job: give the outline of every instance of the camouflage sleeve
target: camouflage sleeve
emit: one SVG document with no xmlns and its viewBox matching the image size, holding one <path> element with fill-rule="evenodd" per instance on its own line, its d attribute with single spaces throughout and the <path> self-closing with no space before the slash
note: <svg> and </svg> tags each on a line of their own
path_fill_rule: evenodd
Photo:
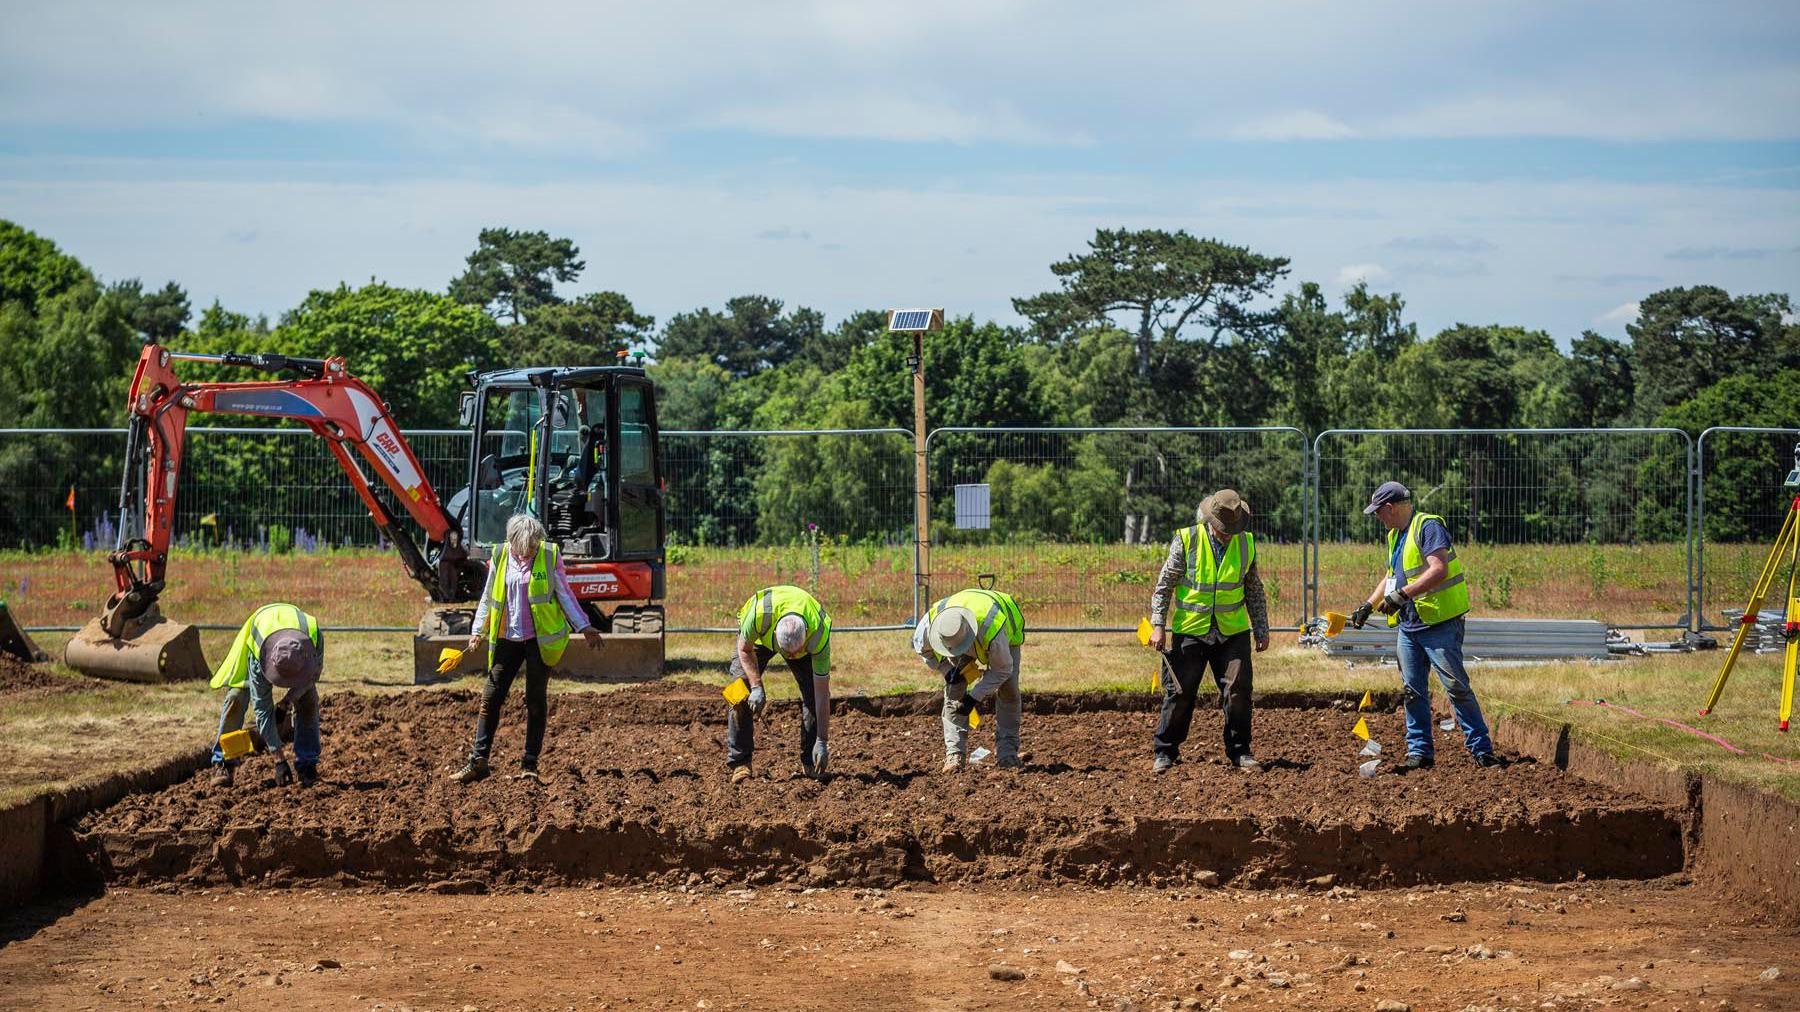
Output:
<svg viewBox="0 0 1800 1012">
<path fill-rule="evenodd" d="M 1269 635 L 1269 625 L 1265 589 L 1259 575 L 1257 562 L 1253 562 L 1246 572 L 1244 581 L 1245 601 L 1252 625 L 1254 634 L 1257 639 L 1263 639 Z"/>
<path fill-rule="evenodd" d="M 1166 624 L 1166 616 L 1174 586 L 1181 578 L 1186 568 L 1185 556 L 1180 536 L 1176 535 L 1171 542 L 1168 554 L 1162 566 L 1153 591 L 1150 619 L 1152 627 L 1163 628 Z"/>
</svg>

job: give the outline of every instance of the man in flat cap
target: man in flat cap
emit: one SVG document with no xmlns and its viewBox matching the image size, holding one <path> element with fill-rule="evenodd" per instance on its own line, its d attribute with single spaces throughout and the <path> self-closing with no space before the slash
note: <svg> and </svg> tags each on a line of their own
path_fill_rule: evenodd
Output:
<svg viewBox="0 0 1800 1012">
<path fill-rule="evenodd" d="M 247 708 L 253 711 L 257 730 L 273 760 L 276 786 L 287 786 L 297 779 L 302 787 L 310 787 L 317 781 L 317 764 L 321 750 L 319 697 L 316 685 L 322 666 L 323 637 L 317 619 L 289 603 L 263 605 L 246 620 L 226 657 L 211 679 L 211 688 L 227 688 L 213 750 L 213 785 L 223 787 L 233 784 L 236 761 L 225 759 L 218 738 L 243 727 Z M 292 712 L 295 765 L 290 768 L 273 697 L 274 688 L 286 689 L 280 708 Z"/>
<path fill-rule="evenodd" d="M 913 650 L 946 680 L 941 722 L 946 752 L 943 770 L 949 774 L 965 767 L 970 716 L 978 705 L 995 698 L 995 739 L 996 765 L 1001 768 L 1020 767 L 1021 702 L 1019 675 L 1022 645 L 1025 637 L 1021 610 L 1012 595 L 984 588 L 971 588 L 946 597 L 930 607 L 914 629 Z"/>
<path fill-rule="evenodd" d="M 1201 500 L 1195 525 L 1177 531 L 1154 589 L 1151 604 L 1151 646 L 1166 653 L 1173 677 L 1164 679 L 1161 713 L 1154 739 L 1154 773 L 1171 770 L 1187 737 L 1201 677 L 1210 667 L 1224 714 L 1224 744 L 1227 763 L 1249 771 L 1261 769 L 1251 750 L 1252 719 L 1253 653 L 1265 651 L 1270 643 L 1265 591 L 1256 568 L 1254 536 L 1246 530 L 1251 514 L 1249 505 L 1235 490 L 1223 489 Z"/>
<path fill-rule="evenodd" d="M 1429 676 L 1434 668 L 1446 691 L 1469 752 L 1477 764 L 1484 767 L 1501 766 L 1463 662 L 1464 615 L 1471 609 L 1468 585 L 1443 518 L 1416 511 L 1409 489 L 1398 481 L 1386 481 L 1375 490 L 1364 513 L 1376 516 L 1387 530 L 1389 567 L 1368 598 L 1350 617 L 1351 624 L 1360 629 L 1373 611 L 1387 615 L 1387 624 L 1397 630 L 1397 653 L 1402 675 L 1408 751 L 1402 772 L 1428 768 L 1435 764 Z"/>
</svg>

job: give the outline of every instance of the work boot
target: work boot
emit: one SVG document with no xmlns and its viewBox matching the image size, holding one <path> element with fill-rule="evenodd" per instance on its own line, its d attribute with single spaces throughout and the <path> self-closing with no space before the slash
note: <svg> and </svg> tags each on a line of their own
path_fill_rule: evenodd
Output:
<svg viewBox="0 0 1800 1012">
<path fill-rule="evenodd" d="M 537 760 L 533 758 L 525 758 L 521 760 L 520 769 L 513 779 L 520 780 L 526 780 L 537 783 L 541 783 Z"/>
<path fill-rule="evenodd" d="M 312 762 L 297 762 L 295 768 L 297 779 L 300 786 L 304 788 L 309 788 L 317 783 L 318 777 L 317 764 Z"/>
<path fill-rule="evenodd" d="M 732 767 L 730 778 L 730 782 L 735 785 L 746 781 L 751 778 L 752 773 L 751 766 L 747 763 Z"/>
<path fill-rule="evenodd" d="M 1166 755 L 1159 755 L 1154 758 L 1152 768 L 1152 772 L 1158 774 L 1170 772 L 1175 764 L 1174 758 Z"/>
<path fill-rule="evenodd" d="M 229 764 L 221 764 L 214 767 L 211 778 L 211 785 L 215 787 L 231 787 L 234 782 L 234 767 Z"/>
<path fill-rule="evenodd" d="M 1245 753 L 1231 760 L 1231 764 L 1238 768 L 1247 772 L 1256 772 L 1262 770 L 1262 765 L 1250 753 Z"/>
<path fill-rule="evenodd" d="M 1476 763 L 1479 767 L 1488 768 L 1502 767 L 1506 765 L 1504 760 L 1495 753 L 1490 751 L 1474 757 Z"/>
<path fill-rule="evenodd" d="M 461 769 L 450 775 L 450 779 L 461 784 L 469 784 L 485 778 L 489 773 L 489 765 L 485 759 L 478 759 L 470 758 Z"/>
<path fill-rule="evenodd" d="M 943 767 L 943 772 L 948 773 L 953 773 L 961 770 L 966 766 L 966 758 L 961 754 L 952 753 L 947 755 L 944 760 Z"/>
<path fill-rule="evenodd" d="M 1407 756 L 1402 769 L 1403 773 L 1423 769 L 1429 769 L 1435 765 L 1435 757 L 1414 753 Z"/>
<path fill-rule="evenodd" d="M 1000 757 L 996 762 L 996 767 L 1000 769 L 1020 769 L 1024 767 L 1023 761 L 1017 756 Z"/>
</svg>

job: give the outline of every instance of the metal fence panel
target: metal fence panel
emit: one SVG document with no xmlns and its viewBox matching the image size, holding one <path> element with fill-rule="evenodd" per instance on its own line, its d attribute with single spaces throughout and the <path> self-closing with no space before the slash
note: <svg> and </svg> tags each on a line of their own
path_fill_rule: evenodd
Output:
<svg viewBox="0 0 1800 1012">
<path fill-rule="evenodd" d="M 1597 618 L 1619 628 L 1685 628 L 1692 613 L 1693 582 L 1692 438 L 1674 429 L 1395 430 L 1326 430 L 1314 443 L 1314 602 L 1322 607 L 1346 612 L 1365 599 L 1386 568 L 1384 530 L 1362 511 L 1372 491 L 1382 480 L 1400 480 L 1411 489 L 1419 508 L 1444 517 L 1467 569 L 1475 613 L 1487 616 Z"/>
<path fill-rule="evenodd" d="M 1722 630 L 1731 628 L 1722 612 L 1726 608 L 1743 609 L 1796 493 L 1783 485 L 1787 473 L 1796 466 L 1795 449 L 1800 429 L 1724 426 L 1703 430 L 1697 443 L 1696 486 L 1697 505 L 1696 554 L 1698 616 L 1701 629 Z M 1779 600 L 1764 606 L 1780 608 Z"/>
<path fill-rule="evenodd" d="M 1149 610 L 1151 591 L 1175 530 L 1194 523 L 1196 505 L 1207 493 L 1231 486 L 1249 501 L 1258 546 L 1258 568 L 1269 597 L 1271 622 L 1278 628 L 1296 627 L 1303 614 L 1306 439 L 1295 428 L 1143 428 L 941 428 L 927 439 L 932 528 L 929 567 L 934 598 L 976 584 L 979 574 L 994 573 L 998 588 L 1017 595 L 1032 629 L 1132 629 Z M 957 486 L 985 486 L 989 515 L 956 517 Z M 979 495 L 963 494 L 965 504 L 981 501 Z"/>
<path fill-rule="evenodd" d="M 303 428 L 189 427 L 175 520 L 177 543 L 268 548 L 271 537 L 292 539 L 294 545 L 376 545 L 378 531 L 324 441 Z M 126 434 L 124 429 L 65 430 L 0 430 L 0 547 L 15 548 L 60 544 L 71 538 L 84 548 L 111 549 L 119 520 L 116 510 Z M 468 464 L 468 433 L 463 430 L 413 430 L 405 433 L 434 488 L 446 497 L 463 485 Z M 396 516 L 406 523 L 406 512 L 371 473 L 369 477 Z M 72 512 L 66 504 L 72 488 L 75 505 Z"/>
<path fill-rule="evenodd" d="M 868 430 L 664 431 L 661 450 L 667 485 L 668 574 L 667 619 L 673 630 L 734 630 L 737 609 L 757 589 L 782 582 L 808 588 L 826 605 L 837 629 L 904 628 L 912 616 L 912 433 L 902 429 Z"/>
</svg>

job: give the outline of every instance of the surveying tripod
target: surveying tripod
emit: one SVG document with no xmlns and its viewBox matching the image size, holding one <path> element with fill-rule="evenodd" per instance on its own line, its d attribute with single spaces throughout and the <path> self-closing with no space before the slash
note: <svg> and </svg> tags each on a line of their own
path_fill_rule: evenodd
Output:
<svg viewBox="0 0 1800 1012">
<path fill-rule="evenodd" d="M 1780 732 L 1787 732 L 1792 711 L 1797 668 L 1800 664 L 1800 570 L 1800 443 L 1795 446 L 1795 465 L 1783 485 L 1794 493 L 1779 533 L 1764 564 L 1729 651 L 1724 660 L 1705 706 L 1699 712 L 1702 717 L 1708 715 L 1717 704 L 1744 642 L 1757 619 L 1778 570 L 1784 560 L 1788 565 L 1787 594 L 1783 629 L 1785 640 L 1783 677 L 1778 716 Z"/>
</svg>

